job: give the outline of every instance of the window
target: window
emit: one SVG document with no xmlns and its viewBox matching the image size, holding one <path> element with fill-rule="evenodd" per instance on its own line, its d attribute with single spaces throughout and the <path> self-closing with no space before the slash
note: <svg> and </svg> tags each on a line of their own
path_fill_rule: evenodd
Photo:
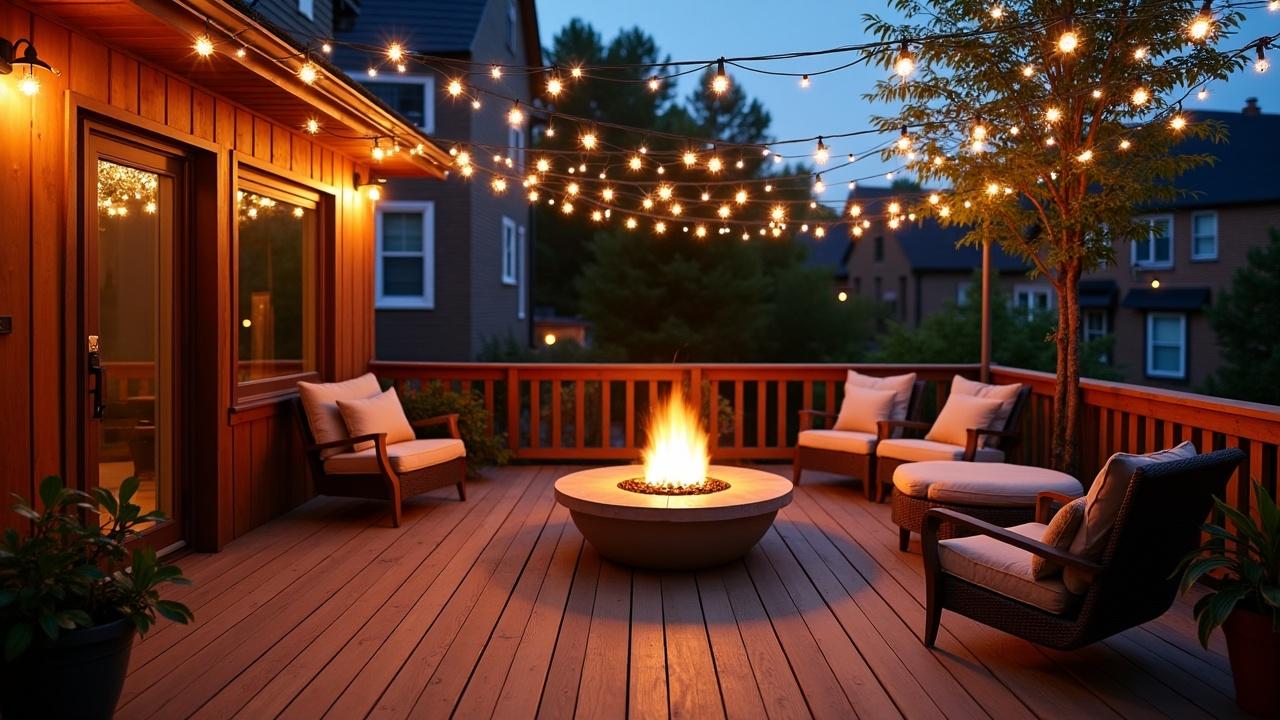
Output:
<svg viewBox="0 0 1280 720">
<path fill-rule="evenodd" d="M 1014 285 L 1014 303 L 1015 307 L 1023 310 L 1029 318 L 1040 312 L 1046 312 L 1053 308 L 1053 300 L 1050 288 L 1038 285 Z"/>
<path fill-rule="evenodd" d="M 427 76 L 381 74 L 378 80 L 362 83 L 380 99 L 411 122 L 426 132 L 433 132 L 434 117 L 433 79 Z M 358 75 L 354 72 L 350 72 L 353 77 Z"/>
<path fill-rule="evenodd" d="M 506 44 L 508 49 L 514 52 L 517 46 L 518 18 L 518 13 L 516 0 L 508 0 L 507 5 L 507 29 Z"/>
<path fill-rule="evenodd" d="M 298 0 L 298 11 L 303 15 L 310 19 L 315 19 L 314 14 L 314 0 Z"/>
<path fill-rule="evenodd" d="M 965 280 L 957 283 L 955 293 L 955 301 L 958 306 L 965 306 L 968 302 L 968 295 L 973 282 Z"/>
<path fill-rule="evenodd" d="M 1216 212 L 1211 211 L 1207 212 L 1197 212 L 1192 215 L 1192 237 L 1191 260 L 1216 260 L 1218 256 L 1218 217 Z"/>
<path fill-rule="evenodd" d="M 379 204 L 376 217 L 376 242 L 377 260 L 375 275 L 377 307 L 381 309 L 411 308 L 428 309 L 434 308 L 434 203 L 418 201 L 390 201 Z"/>
<path fill-rule="evenodd" d="M 883 236 L 878 236 L 874 238 L 873 249 L 873 262 L 882 262 L 884 258 L 884 240 Z"/>
<path fill-rule="evenodd" d="M 1147 315 L 1146 342 L 1146 374 L 1151 377 L 1181 379 L 1186 377 L 1186 315 L 1178 313 L 1153 313 Z"/>
<path fill-rule="evenodd" d="M 317 342 L 317 268 L 322 209 L 319 195 L 276 179 L 241 169 L 237 193 L 237 216 L 235 246 L 236 314 L 235 321 L 238 397 L 268 393 L 291 388 L 298 377 L 316 372 Z"/>
<path fill-rule="evenodd" d="M 518 226 L 518 273 L 519 281 L 518 285 L 517 318 L 522 320 L 526 318 L 527 311 L 526 304 L 527 300 L 528 272 L 527 256 L 528 250 L 526 239 L 526 230 L 524 226 Z"/>
<path fill-rule="evenodd" d="M 501 280 L 504 285 L 518 285 L 519 263 L 518 232 L 517 224 L 511 219 L 503 216 L 502 223 L 501 252 Z"/>
<path fill-rule="evenodd" d="M 1083 340 L 1087 343 L 1107 337 L 1111 333 L 1109 313 L 1105 310 L 1099 309 L 1088 309 L 1083 312 Z M 1103 352 L 1099 357 L 1099 361 L 1105 364 L 1110 364 L 1110 356 L 1109 352 Z"/>
<path fill-rule="evenodd" d="M 507 157 L 511 158 L 515 166 L 514 170 L 518 173 L 523 172 L 525 160 L 525 134 L 523 128 L 513 127 L 508 127 L 508 146 Z"/>
<path fill-rule="evenodd" d="M 1173 263 L 1172 247 L 1173 243 L 1173 223 L 1172 216 L 1157 216 L 1139 220 L 1148 225 L 1148 238 L 1132 243 L 1133 265 L 1137 267 L 1172 267 Z"/>
</svg>

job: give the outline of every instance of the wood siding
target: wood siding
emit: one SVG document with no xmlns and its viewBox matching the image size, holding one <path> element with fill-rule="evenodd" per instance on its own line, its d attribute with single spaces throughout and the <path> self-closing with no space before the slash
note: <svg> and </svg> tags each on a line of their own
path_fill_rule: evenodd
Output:
<svg viewBox="0 0 1280 720">
<path fill-rule="evenodd" d="M 326 345 L 320 352 L 325 375 L 341 379 L 363 372 L 373 354 L 372 211 L 353 187 L 354 174 L 368 175 L 362 164 L 229 99 L 209 93 L 178 77 L 31 11 L 0 0 L 0 37 L 31 37 L 43 58 L 62 71 L 60 76 L 40 71 L 41 93 L 30 99 L 17 92 L 18 72 L 0 79 L 0 173 L 6 190 L 0 197 L 4 229 L 0 250 L 0 315 L 13 316 L 13 333 L 0 336 L 0 432 L 11 450 L 0 455 L 0 495 L 32 496 L 35 478 L 72 472 L 78 442 L 68 434 L 68 421 L 80 401 L 68 380 L 80 369 L 81 353 L 67 318 L 68 303 L 75 301 L 76 213 L 67 143 L 74 135 L 75 107 L 98 108 L 129 129 L 195 147 L 222 165 L 208 170 L 197 163 L 192 184 L 224 183 L 237 156 L 257 159 L 259 167 L 333 195 L 332 259 L 324 276 Z M 193 248 L 197 262 L 192 291 L 198 293 L 197 318 L 217 326 L 215 345 L 201 348 L 216 357 L 197 366 L 217 388 L 197 389 L 218 411 L 189 419 L 210 462 L 195 465 L 187 481 L 198 505 L 188 512 L 197 545 L 205 549 L 217 547 L 293 506 L 307 496 L 294 468 L 301 464 L 291 419 L 280 404 L 241 413 L 231 408 L 231 343 L 230 240 L 233 190 L 227 181 L 219 189 L 215 248 Z M 7 512 L 0 525 L 15 523 Z"/>
</svg>

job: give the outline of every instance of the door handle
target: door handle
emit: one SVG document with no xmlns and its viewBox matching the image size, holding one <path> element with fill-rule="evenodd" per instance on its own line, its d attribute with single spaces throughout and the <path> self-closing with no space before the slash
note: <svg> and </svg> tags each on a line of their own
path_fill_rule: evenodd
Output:
<svg viewBox="0 0 1280 720">
<path fill-rule="evenodd" d="M 102 365 L 99 348 L 99 336 L 92 335 L 88 337 L 87 370 L 92 383 L 88 391 L 92 399 L 91 417 L 95 419 L 100 419 L 104 416 L 106 407 L 103 401 L 103 396 L 105 380 L 105 370 Z"/>
</svg>

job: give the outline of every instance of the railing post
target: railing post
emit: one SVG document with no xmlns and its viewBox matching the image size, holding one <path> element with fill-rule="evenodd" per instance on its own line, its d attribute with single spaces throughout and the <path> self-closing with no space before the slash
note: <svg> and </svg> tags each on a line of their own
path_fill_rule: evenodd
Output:
<svg viewBox="0 0 1280 720">
<path fill-rule="evenodd" d="M 520 444 L 520 406 L 518 369 L 514 366 L 509 366 L 506 373 L 507 391 L 507 423 L 509 448 L 514 455 L 518 455 Z"/>
</svg>

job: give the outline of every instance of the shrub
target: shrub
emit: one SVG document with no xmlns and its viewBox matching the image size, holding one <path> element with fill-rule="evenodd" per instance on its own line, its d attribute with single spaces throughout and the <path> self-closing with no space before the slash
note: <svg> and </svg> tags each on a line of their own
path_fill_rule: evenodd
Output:
<svg viewBox="0 0 1280 720">
<path fill-rule="evenodd" d="M 481 467 L 506 464 L 510 458 L 506 433 L 489 433 L 489 414 L 481 398 L 452 391 L 437 380 L 417 389 L 407 390 L 400 395 L 407 418 L 411 421 L 442 415 L 456 413 L 459 417 L 459 429 L 466 447 L 468 470 L 473 474 Z"/>
</svg>

